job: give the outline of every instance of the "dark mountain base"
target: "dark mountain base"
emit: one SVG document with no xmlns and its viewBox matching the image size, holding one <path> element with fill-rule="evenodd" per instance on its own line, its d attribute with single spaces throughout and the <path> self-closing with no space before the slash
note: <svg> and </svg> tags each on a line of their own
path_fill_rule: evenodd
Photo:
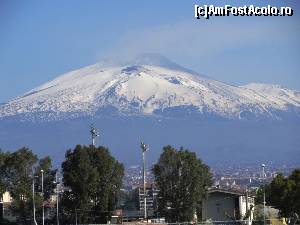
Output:
<svg viewBox="0 0 300 225">
<path fill-rule="evenodd" d="M 57 166 L 64 158 L 65 150 L 72 148 L 77 144 L 90 144 L 91 140 L 89 131 L 91 122 L 100 130 L 100 137 L 97 141 L 97 145 L 104 145 L 110 148 L 115 157 L 126 165 L 135 165 L 141 163 L 141 151 L 138 146 L 141 139 L 151 146 L 146 158 L 149 165 L 157 160 L 163 146 L 168 144 L 178 147 L 183 146 L 197 152 L 198 156 L 210 165 L 241 164 L 271 162 L 277 163 L 300 163 L 300 119 L 280 121 L 250 121 L 228 120 L 213 118 L 197 119 L 162 119 L 150 117 L 98 117 L 89 117 L 45 123 L 19 122 L 12 119 L 0 120 L 0 149 L 5 150 L 15 150 L 23 146 L 27 146 L 41 156 L 48 155 L 52 156 Z"/>
</svg>

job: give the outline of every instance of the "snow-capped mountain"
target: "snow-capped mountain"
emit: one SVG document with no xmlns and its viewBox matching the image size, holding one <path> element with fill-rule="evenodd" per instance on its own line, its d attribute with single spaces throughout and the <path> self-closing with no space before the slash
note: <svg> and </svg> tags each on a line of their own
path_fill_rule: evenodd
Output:
<svg viewBox="0 0 300 225">
<path fill-rule="evenodd" d="M 108 146 L 116 157 L 128 165 L 138 162 L 140 158 L 139 140 L 144 140 L 152 147 L 149 156 L 149 162 L 154 162 L 161 152 L 162 146 L 169 144 L 179 147 L 184 146 L 194 151 L 207 162 L 221 164 L 225 162 L 238 163 L 242 162 L 259 164 L 272 160 L 276 162 L 299 163 L 300 129 L 300 92 L 273 85 L 255 83 L 237 87 L 214 80 L 182 67 L 161 56 L 155 55 L 142 55 L 126 63 L 117 63 L 113 61 L 105 61 L 74 71 L 62 75 L 4 104 L 0 104 L 0 149 L 17 149 L 23 146 L 28 146 L 41 155 L 49 154 L 58 162 L 62 161 L 65 150 L 71 148 L 77 144 L 90 144 L 89 127 L 92 122 L 99 130 L 100 136 L 97 140 L 97 144 Z"/>
<path fill-rule="evenodd" d="M 198 114 L 212 114 L 227 118 L 234 118 L 261 117 L 280 118 L 278 113 L 291 112 L 300 113 L 300 92 L 287 89 L 277 85 L 251 83 L 244 86 L 233 86 L 206 77 L 184 68 L 170 61 L 162 56 L 145 54 L 125 64 L 101 63 L 93 65 L 64 74 L 0 106 L 0 118 L 13 116 L 33 114 L 41 114 L 48 120 L 55 120 L 65 116 L 93 115 L 107 107 L 114 108 L 118 113 L 127 115 L 156 115 L 170 109 L 181 107 L 193 107 Z"/>
</svg>

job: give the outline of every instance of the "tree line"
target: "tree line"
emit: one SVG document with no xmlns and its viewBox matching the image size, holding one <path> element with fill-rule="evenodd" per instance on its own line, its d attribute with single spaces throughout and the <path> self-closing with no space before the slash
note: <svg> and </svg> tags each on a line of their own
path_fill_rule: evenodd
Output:
<svg viewBox="0 0 300 225">
<path fill-rule="evenodd" d="M 97 147 L 77 145 L 74 149 L 70 149 L 66 151 L 64 160 L 61 165 L 61 171 L 62 179 L 60 183 L 63 187 L 59 200 L 59 219 L 62 224 L 72 223 L 76 220 L 81 223 L 105 223 L 117 207 L 118 202 L 122 196 L 120 191 L 124 174 L 124 166 L 111 155 L 108 148 L 101 146 Z M 183 148 L 177 149 L 171 146 L 165 146 L 157 162 L 152 169 L 159 192 L 157 208 L 159 215 L 165 217 L 168 222 L 191 221 L 194 215 L 201 216 L 201 200 L 206 197 L 207 188 L 212 185 L 212 175 L 209 168 L 194 152 Z M 17 217 L 17 224 L 26 224 L 33 219 L 33 202 L 36 207 L 36 219 L 41 225 L 42 213 L 42 205 L 48 207 L 46 224 L 54 224 L 56 219 L 56 206 L 51 204 L 51 198 L 56 194 L 58 183 L 57 176 L 57 169 L 52 167 L 52 159 L 48 156 L 41 159 L 28 148 L 24 147 L 13 152 L 5 152 L 0 150 L 0 197 L 4 192 L 9 191 L 12 198 L 10 209 Z M 268 204 L 280 210 L 281 215 L 288 217 L 295 213 L 300 213 L 300 170 L 295 170 L 289 177 L 285 177 L 281 174 L 275 177 L 271 183 L 265 185 L 266 199 Z M 256 203 L 262 203 L 262 188 L 257 193 Z M 126 201 L 130 202 L 130 196 L 123 197 Z M 44 179 L 42 192 L 42 188 L 41 172 Z M 33 196 L 33 182 L 35 186 L 35 191 Z"/>
<path fill-rule="evenodd" d="M 75 218 L 82 223 L 104 222 L 112 213 L 116 209 L 116 205 L 119 197 L 121 196 L 119 192 L 122 186 L 122 181 L 124 174 L 124 166 L 111 155 L 109 149 L 102 146 L 97 147 L 77 145 L 74 149 L 67 150 L 65 154 L 65 158 L 61 165 L 62 182 L 64 187 L 63 191 L 60 195 L 59 213 L 61 224 L 68 223 L 74 223 Z M 186 149 L 181 148 L 178 150 L 170 146 L 165 146 L 157 163 L 153 168 L 154 177 L 160 191 L 159 204 L 160 215 L 165 215 L 169 220 L 184 221 L 190 220 L 197 209 L 202 197 L 205 195 L 205 190 L 212 182 L 212 177 L 209 171 L 209 167 L 197 158 L 196 154 Z M 7 191 L 9 192 L 13 200 L 10 208 L 17 217 L 18 224 L 25 224 L 33 218 L 33 198 L 36 208 L 36 220 L 41 222 L 42 216 L 42 205 L 49 206 L 51 196 L 55 196 L 57 184 L 56 174 L 58 169 L 53 168 L 50 156 L 40 158 L 29 149 L 24 147 L 14 152 L 8 152 L 0 151 L 0 195 Z M 47 216 L 47 223 L 55 222 L 56 216 L 55 212 L 52 212 L 51 216 Z M 41 188 L 42 185 L 41 174 L 43 170 L 44 184 L 43 194 Z M 35 184 L 35 194 L 33 194 L 33 180 Z"/>
</svg>

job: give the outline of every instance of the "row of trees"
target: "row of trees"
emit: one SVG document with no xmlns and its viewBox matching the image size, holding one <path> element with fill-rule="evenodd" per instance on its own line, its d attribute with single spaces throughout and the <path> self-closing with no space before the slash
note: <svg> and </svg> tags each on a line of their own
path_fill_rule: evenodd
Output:
<svg viewBox="0 0 300 225">
<path fill-rule="evenodd" d="M 63 179 L 64 191 L 61 195 L 60 210 L 61 218 L 66 222 L 74 222 L 76 217 L 81 223 L 92 222 L 101 222 L 115 210 L 118 199 L 124 173 L 124 169 L 123 165 L 110 155 L 109 149 L 104 147 L 84 146 L 78 145 L 72 150 L 67 150 L 64 161 L 61 166 Z M 153 168 L 156 182 L 160 191 L 160 195 L 158 199 L 158 209 L 161 215 L 165 215 L 169 221 L 189 221 L 198 208 L 207 186 L 211 185 L 212 179 L 209 169 L 194 153 L 182 148 L 178 150 L 170 146 L 165 146 L 158 162 Z M 40 158 L 27 148 L 23 148 L 13 152 L 0 152 L 0 195 L 7 191 L 11 194 L 13 201 L 11 208 L 18 217 L 18 221 L 25 224 L 28 219 L 32 219 L 33 215 L 33 194 L 32 189 L 33 179 L 35 179 L 36 188 L 35 200 L 37 220 L 41 222 L 41 212 L 42 204 L 50 201 L 50 197 L 55 191 L 56 186 L 55 177 L 57 170 L 53 169 L 50 157 Z M 44 194 L 41 193 L 41 173 L 42 169 L 44 177 Z M 52 219 L 55 220 L 55 212 Z"/>
<path fill-rule="evenodd" d="M 70 220 L 74 219 L 75 214 L 78 214 L 78 218 L 82 223 L 87 219 L 83 216 L 88 212 L 92 211 L 96 214 L 100 212 L 108 212 L 113 210 L 116 202 L 117 193 L 122 184 L 122 179 L 124 172 L 123 165 L 113 158 L 110 154 L 108 149 L 103 147 L 96 148 L 92 146 L 83 146 L 77 145 L 74 150 L 68 150 L 65 155 L 65 160 L 62 164 L 62 173 L 63 177 L 62 182 L 67 189 L 61 195 L 60 212 L 62 220 Z M 0 151 L 0 196 L 2 197 L 3 193 L 8 191 L 13 199 L 10 209 L 16 216 L 19 224 L 26 224 L 26 221 L 32 220 L 33 216 L 33 199 L 36 206 L 36 217 L 37 221 L 41 221 L 42 213 L 42 205 L 48 206 L 49 204 L 51 195 L 55 193 L 56 184 L 55 179 L 57 170 L 52 168 L 51 158 L 47 157 L 39 159 L 29 148 L 22 148 L 14 152 L 4 152 Z M 42 171 L 44 180 L 43 185 L 43 194 L 41 189 L 42 185 L 41 175 Z M 35 182 L 35 194 L 33 197 L 33 184 Z M 53 212 L 51 220 L 55 220 L 56 215 Z"/>
</svg>

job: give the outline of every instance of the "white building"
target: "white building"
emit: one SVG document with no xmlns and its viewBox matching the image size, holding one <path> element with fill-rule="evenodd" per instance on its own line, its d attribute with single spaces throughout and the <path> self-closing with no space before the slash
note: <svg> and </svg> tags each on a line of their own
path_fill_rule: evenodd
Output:
<svg viewBox="0 0 300 225">
<path fill-rule="evenodd" d="M 16 219 L 15 215 L 13 213 L 10 208 L 12 202 L 12 198 L 9 192 L 6 191 L 1 197 L 0 195 L 0 218 L 3 218 L 10 221 L 15 221 Z"/>
<path fill-rule="evenodd" d="M 209 190 L 206 199 L 203 200 L 202 205 L 202 220 L 205 221 L 209 220 L 216 221 L 228 221 L 244 219 L 247 217 L 247 220 L 252 221 L 253 217 L 254 203 L 254 196 L 249 196 L 245 193 L 239 191 L 227 190 L 218 188 L 214 188 Z"/>
</svg>

